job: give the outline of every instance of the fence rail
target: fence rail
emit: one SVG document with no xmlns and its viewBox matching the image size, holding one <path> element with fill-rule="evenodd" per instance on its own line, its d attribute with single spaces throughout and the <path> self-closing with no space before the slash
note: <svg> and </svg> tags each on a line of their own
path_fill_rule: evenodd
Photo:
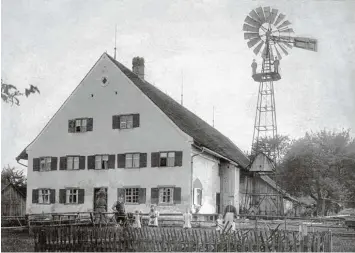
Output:
<svg viewBox="0 0 355 253">
<path fill-rule="evenodd" d="M 184 252 L 201 251 L 205 252 L 224 251 L 250 252 L 271 251 L 282 252 L 291 251 L 331 252 L 331 232 L 319 232 L 309 233 L 304 237 L 300 233 L 291 231 L 266 229 L 238 229 L 237 231 L 220 233 L 213 229 L 189 229 L 187 230 L 179 228 L 158 228 L 144 227 L 140 229 L 115 227 L 100 227 L 66 226 L 57 226 L 55 227 L 37 227 L 33 228 L 33 232 L 35 243 L 35 251 L 66 251 L 97 252 L 101 251 L 112 252 L 126 252 L 153 251 L 164 252 L 180 251 Z"/>
</svg>

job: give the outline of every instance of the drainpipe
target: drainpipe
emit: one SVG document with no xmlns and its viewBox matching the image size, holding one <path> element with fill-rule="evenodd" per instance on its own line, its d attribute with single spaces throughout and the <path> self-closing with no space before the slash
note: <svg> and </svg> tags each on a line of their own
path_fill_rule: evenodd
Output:
<svg viewBox="0 0 355 253">
<path fill-rule="evenodd" d="M 193 158 L 200 155 L 205 152 L 205 148 L 203 146 L 202 149 L 200 153 L 195 154 L 191 156 L 191 182 L 190 180 L 191 186 L 191 208 L 193 205 L 193 192 L 194 194 L 193 189 Z"/>
</svg>

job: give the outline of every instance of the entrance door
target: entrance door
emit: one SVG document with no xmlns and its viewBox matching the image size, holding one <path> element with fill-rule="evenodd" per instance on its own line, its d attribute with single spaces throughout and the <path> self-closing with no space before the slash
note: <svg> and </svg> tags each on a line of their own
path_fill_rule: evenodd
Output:
<svg viewBox="0 0 355 253">
<path fill-rule="evenodd" d="M 108 197 L 107 190 L 109 189 L 106 187 L 100 187 L 98 188 L 94 188 L 94 192 L 93 203 L 94 209 L 95 211 L 97 207 L 96 206 L 96 201 L 97 197 L 96 196 L 100 189 L 104 189 L 106 194 L 106 202 L 107 203 Z M 107 212 L 108 209 L 106 204 L 105 208 L 106 212 Z"/>
</svg>

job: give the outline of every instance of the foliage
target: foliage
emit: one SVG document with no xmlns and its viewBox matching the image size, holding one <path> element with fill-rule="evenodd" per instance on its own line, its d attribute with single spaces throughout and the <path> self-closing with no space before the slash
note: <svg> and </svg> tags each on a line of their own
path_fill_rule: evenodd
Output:
<svg viewBox="0 0 355 253">
<path fill-rule="evenodd" d="M 2 187 L 3 187 L 10 183 L 15 184 L 13 185 L 20 188 L 22 187 L 26 187 L 26 177 L 23 172 L 23 170 L 19 170 L 14 167 L 10 167 L 8 164 L 8 166 L 3 168 L 1 172 L 1 183 Z"/>
<path fill-rule="evenodd" d="M 273 150 L 277 147 L 279 155 L 279 157 L 278 161 L 282 160 L 282 159 L 286 153 L 292 142 L 292 140 L 288 137 L 290 136 L 282 135 L 278 135 L 273 138 L 271 137 L 263 137 L 259 138 L 259 142 L 258 143 L 254 143 L 251 154 L 249 155 L 249 159 L 253 161 L 253 159 L 257 153 L 262 152 L 268 156 L 270 157 L 272 150 Z"/>
<path fill-rule="evenodd" d="M 6 103 L 11 103 L 12 106 L 15 102 L 15 105 L 19 106 L 20 104 L 19 97 L 25 95 L 19 91 L 15 85 L 9 84 L 4 83 L 2 79 L 1 80 L 1 96 L 2 100 Z M 39 89 L 35 86 L 32 85 L 31 84 L 29 89 L 25 89 L 25 94 L 27 98 L 31 93 L 40 93 Z"/>
<path fill-rule="evenodd" d="M 332 205 L 348 203 L 355 200 L 355 140 L 350 137 L 349 130 L 338 132 L 332 132 L 323 130 L 317 133 L 307 133 L 304 137 L 297 140 L 290 146 L 286 153 L 282 163 L 278 169 L 283 173 L 280 177 L 287 191 L 297 196 L 309 196 L 314 199 L 317 203 L 318 214 L 326 214 Z"/>
</svg>

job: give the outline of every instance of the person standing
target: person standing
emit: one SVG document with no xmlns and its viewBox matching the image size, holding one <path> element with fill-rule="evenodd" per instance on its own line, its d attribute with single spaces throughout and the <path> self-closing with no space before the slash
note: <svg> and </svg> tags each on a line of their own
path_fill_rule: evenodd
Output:
<svg viewBox="0 0 355 253">
<path fill-rule="evenodd" d="M 99 218 L 99 223 L 106 219 L 105 215 L 107 204 L 106 197 L 106 193 L 104 189 L 102 188 L 97 192 L 96 196 L 95 207 L 95 211 L 97 215 L 96 214 L 96 219 Z"/>
<path fill-rule="evenodd" d="M 187 208 L 185 213 L 183 215 L 183 219 L 184 223 L 183 228 L 186 229 L 192 228 L 191 223 L 192 219 L 192 215 L 190 210 L 188 209 L 190 208 Z"/>
<path fill-rule="evenodd" d="M 155 206 L 153 205 L 151 205 L 151 208 L 149 214 L 149 221 L 148 226 L 154 227 L 158 227 L 158 218 L 159 214 L 158 211 L 155 210 Z"/>
<path fill-rule="evenodd" d="M 113 204 L 112 209 L 112 210 L 116 212 L 115 215 L 117 223 L 122 224 L 125 220 L 125 207 L 124 202 L 122 197 L 119 197 L 117 201 Z"/>
<path fill-rule="evenodd" d="M 224 227 L 224 223 L 223 225 L 224 222 L 222 214 L 219 214 L 218 217 L 217 222 L 216 220 L 217 226 L 216 230 L 218 231 L 222 231 Z"/>
<path fill-rule="evenodd" d="M 279 72 L 279 63 L 280 63 L 277 57 L 275 57 L 275 59 L 273 63 L 274 67 L 274 72 L 277 73 Z"/>
<path fill-rule="evenodd" d="M 132 227 L 137 228 L 141 228 L 141 218 L 139 213 L 138 210 L 136 210 L 134 216 L 134 221 Z"/>
<path fill-rule="evenodd" d="M 256 73 L 257 68 L 257 64 L 255 60 L 256 59 L 253 59 L 253 63 L 251 64 L 252 70 L 252 75 L 255 75 Z"/>
</svg>

